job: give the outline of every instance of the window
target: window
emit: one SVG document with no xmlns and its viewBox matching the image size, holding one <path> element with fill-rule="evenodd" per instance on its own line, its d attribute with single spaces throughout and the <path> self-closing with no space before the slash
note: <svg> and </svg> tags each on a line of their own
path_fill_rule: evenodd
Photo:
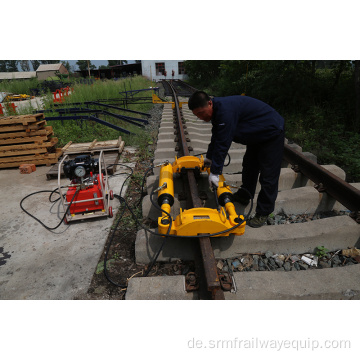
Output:
<svg viewBox="0 0 360 360">
<path fill-rule="evenodd" d="M 184 66 L 184 63 L 183 62 L 179 62 L 178 65 L 178 74 L 182 75 L 185 74 L 186 74 Z"/>
<path fill-rule="evenodd" d="M 164 74 L 165 70 L 165 63 L 155 63 L 156 71 L 156 75 L 159 76 Z"/>
</svg>

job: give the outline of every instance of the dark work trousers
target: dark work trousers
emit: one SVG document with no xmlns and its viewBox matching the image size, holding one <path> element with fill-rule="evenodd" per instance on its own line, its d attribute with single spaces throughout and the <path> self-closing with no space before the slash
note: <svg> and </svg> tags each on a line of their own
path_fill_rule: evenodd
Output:
<svg viewBox="0 0 360 360">
<path fill-rule="evenodd" d="M 273 212 L 278 192 L 278 183 L 280 174 L 283 155 L 284 143 L 284 132 L 270 140 L 259 144 L 247 145 L 246 151 L 243 159 L 242 182 L 242 187 L 248 190 L 254 198 L 258 177 L 261 187 L 257 200 L 256 213 L 262 215 L 267 215 Z"/>
</svg>

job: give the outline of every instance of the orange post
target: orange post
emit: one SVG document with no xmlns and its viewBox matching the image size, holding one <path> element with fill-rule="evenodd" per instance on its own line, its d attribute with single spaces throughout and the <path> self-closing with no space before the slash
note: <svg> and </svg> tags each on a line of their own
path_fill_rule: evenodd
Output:
<svg viewBox="0 0 360 360">
<path fill-rule="evenodd" d="M 8 112 L 16 114 L 16 109 L 14 108 L 18 107 L 13 103 L 7 103 L 6 106 Z"/>
<path fill-rule="evenodd" d="M 61 104 L 63 95 L 61 90 L 59 89 L 58 89 L 54 92 L 53 93 L 54 97 L 53 101 L 54 103 L 56 102 L 60 102 Z M 56 96 L 59 95 L 59 97 Z"/>
</svg>

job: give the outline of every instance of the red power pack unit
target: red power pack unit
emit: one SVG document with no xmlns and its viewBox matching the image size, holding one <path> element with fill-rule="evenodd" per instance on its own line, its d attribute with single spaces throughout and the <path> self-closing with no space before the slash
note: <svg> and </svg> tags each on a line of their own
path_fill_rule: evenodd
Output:
<svg viewBox="0 0 360 360">
<path fill-rule="evenodd" d="M 105 208 L 104 203 L 102 199 L 98 200 L 98 198 L 103 198 L 100 182 L 100 176 L 101 175 L 97 174 L 93 185 L 92 185 L 80 190 L 74 199 L 72 198 L 76 192 L 77 188 L 76 186 L 72 187 L 70 186 L 66 194 L 66 200 L 69 204 L 73 199 L 73 202 L 70 207 L 70 214 L 76 214 L 95 211 L 98 210 L 104 210 Z M 102 173 L 101 176 L 103 183 L 103 188 L 105 188 L 104 180 Z"/>
<path fill-rule="evenodd" d="M 67 223 L 74 220 L 81 220 L 101 216 L 106 216 L 113 217 L 112 207 L 110 205 L 110 201 L 114 199 L 113 191 L 109 189 L 109 179 L 105 162 L 103 151 L 101 151 L 98 159 L 93 158 L 90 154 L 77 155 L 74 159 L 68 160 L 68 155 L 66 155 L 59 164 L 58 177 L 58 188 L 61 200 L 66 214 L 64 220 Z M 66 186 L 61 185 L 61 168 L 65 174 L 70 180 L 70 184 Z M 68 189 L 65 196 L 62 193 L 62 187 L 67 187 Z"/>
</svg>

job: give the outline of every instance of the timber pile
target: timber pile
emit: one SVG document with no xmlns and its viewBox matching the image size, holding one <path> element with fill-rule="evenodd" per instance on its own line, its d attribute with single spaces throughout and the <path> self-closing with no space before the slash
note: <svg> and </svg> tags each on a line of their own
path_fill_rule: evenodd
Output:
<svg viewBox="0 0 360 360">
<path fill-rule="evenodd" d="M 38 165 L 50 165 L 56 163 L 62 154 L 62 150 L 54 148 L 58 141 L 57 137 L 51 137 L 54 135 L 52 127 L 47 125 L 43 114 L 12 116 L 4 117 L 0 118 L 0 168 L 18 167 L 22 164 L 27 163 Z"/>
</svg>

